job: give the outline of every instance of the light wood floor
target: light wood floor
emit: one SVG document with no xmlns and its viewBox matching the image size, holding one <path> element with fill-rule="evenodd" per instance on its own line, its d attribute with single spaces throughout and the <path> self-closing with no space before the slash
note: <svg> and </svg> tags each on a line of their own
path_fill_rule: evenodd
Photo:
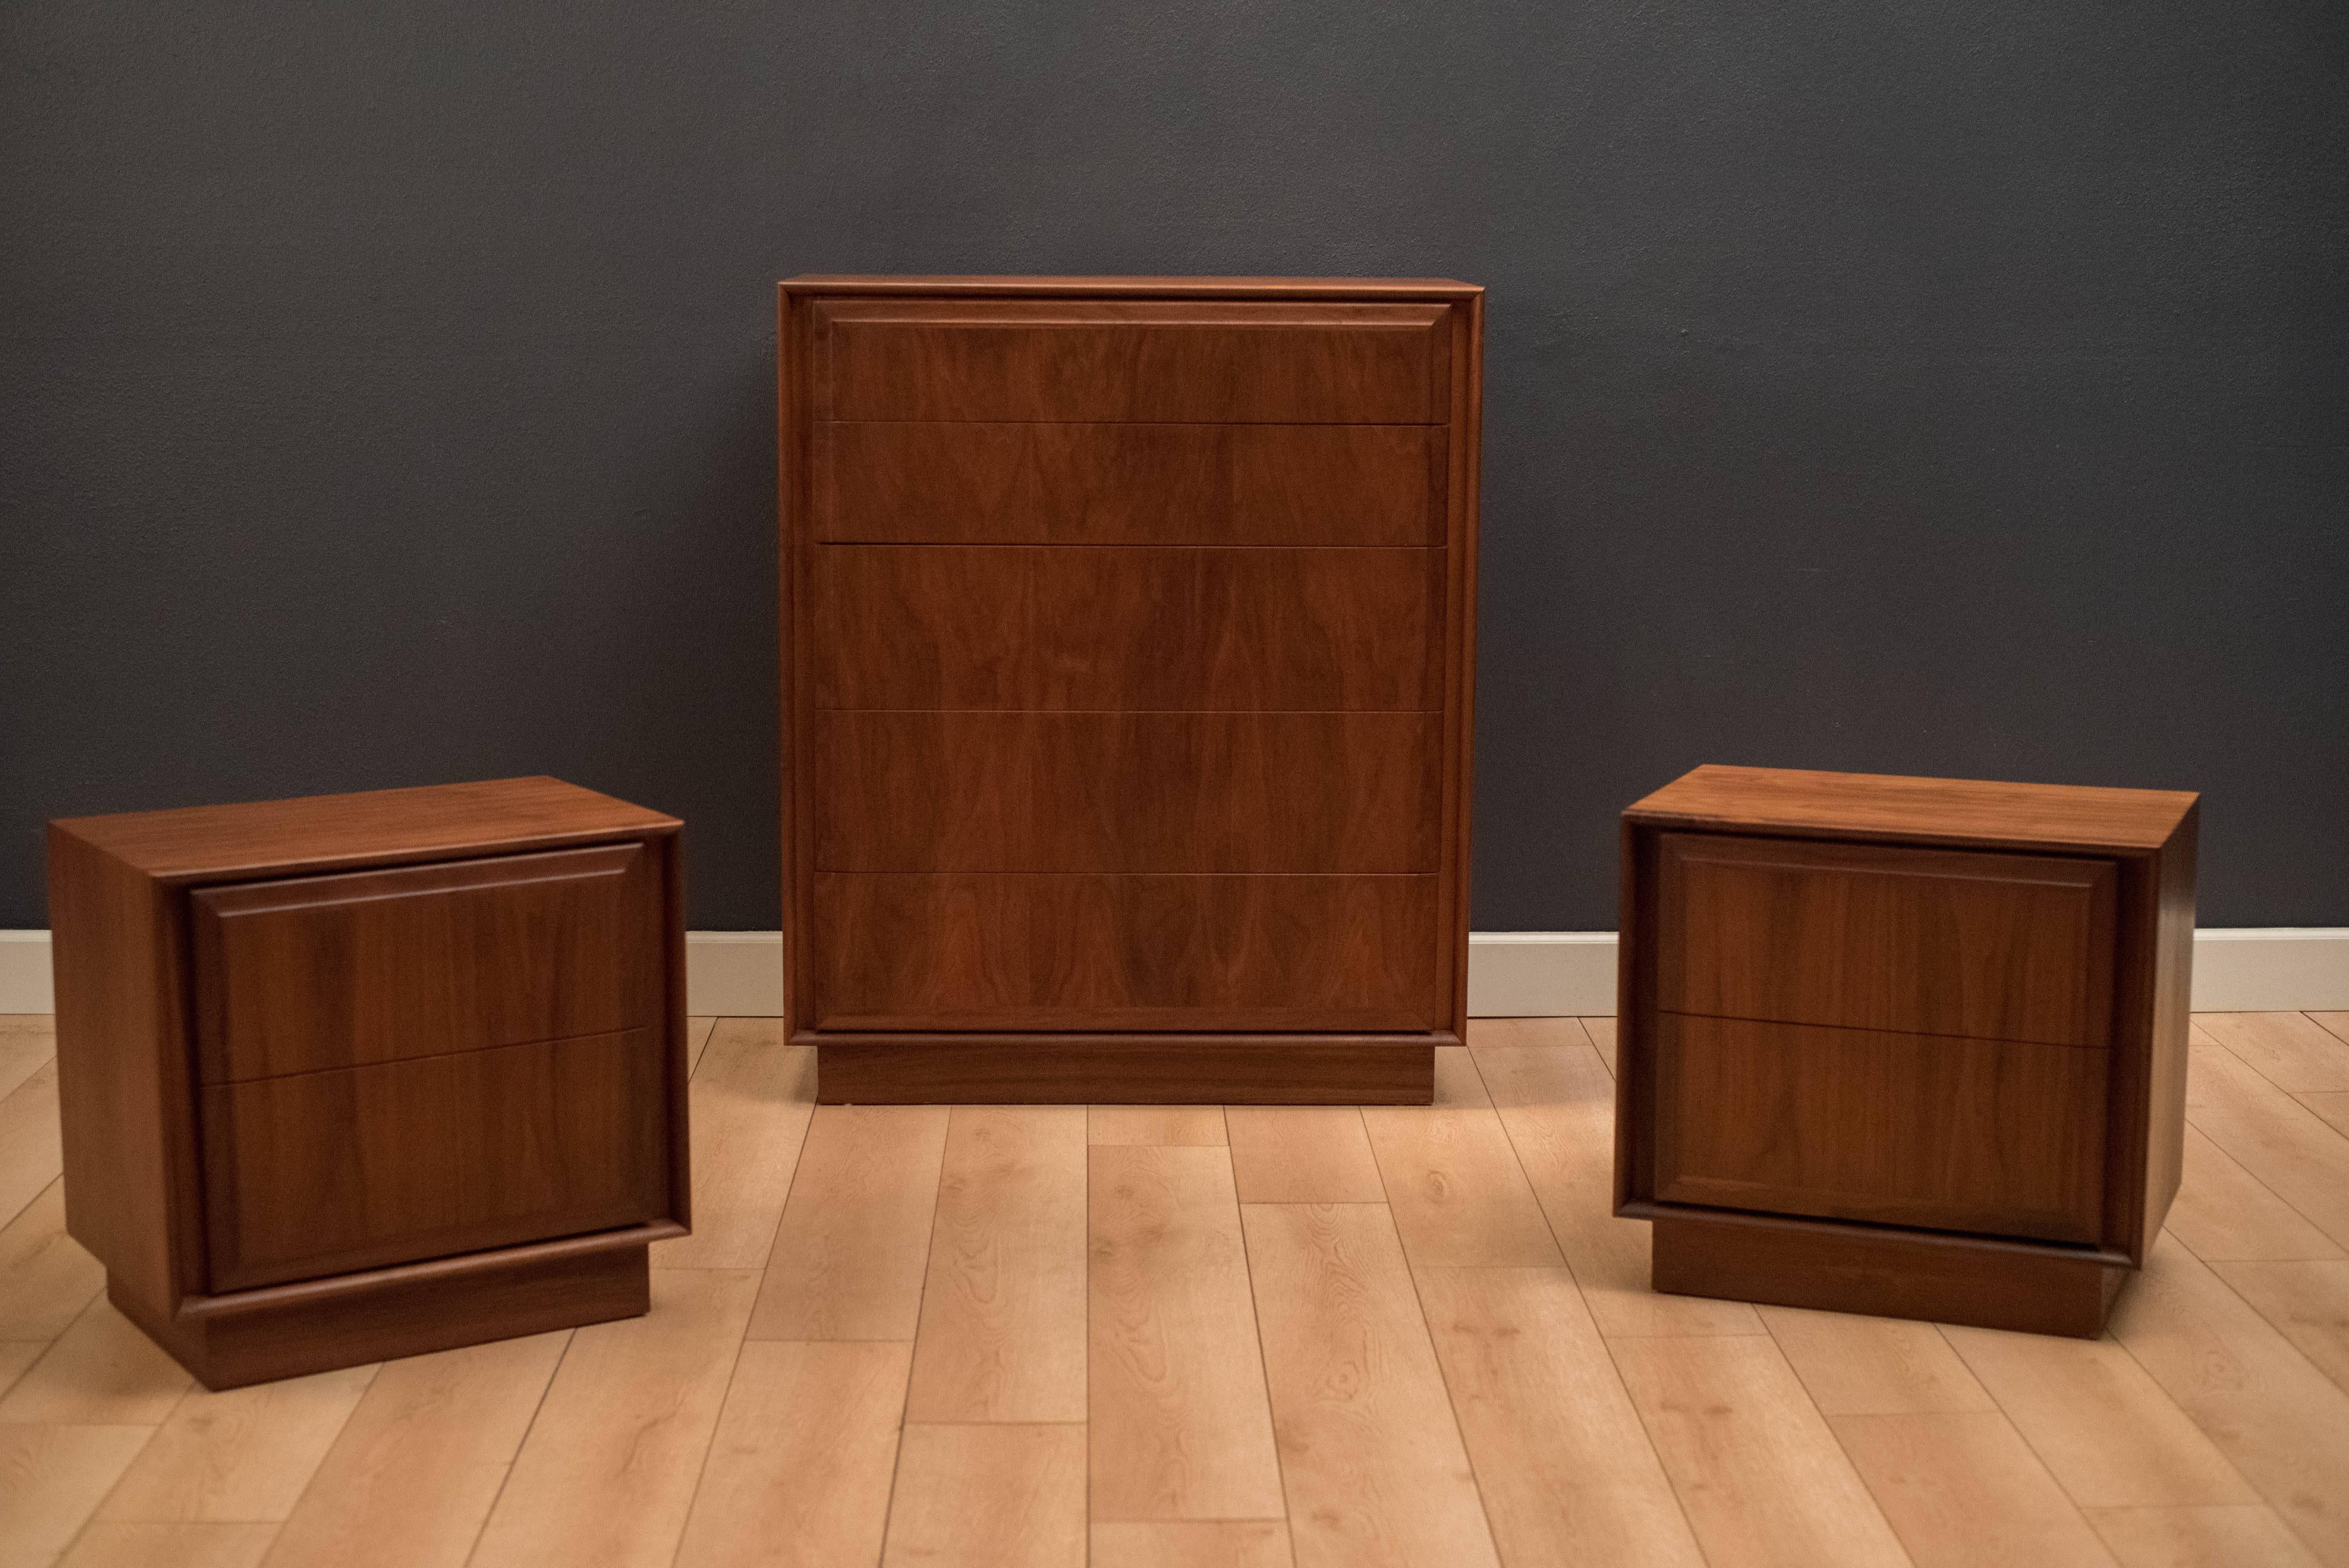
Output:
<svg viewBox="0 0 2349 1568">
<path fill-rule="evenodd" d="M 1609 1217 L 1611 1020 L 1487 1020 L 1444 1060 L 1433 1109 L 811 1108 L 809 1053 L 779 1046 L 771 1020 L 698 1020 L 693 1102 L 698 1233 L 657 1250 L 649 1317 L 217 1395 L 202 1392 L 106 1305 L 96 1264 L 63 1233 L 52 1039 L 45 1017 L 0 1021 L 0 1564 L 121 1565 L 846 1565 L 1509 1564 L 2348 1564 L 2349 1554 L 2349 1014 L 2199 1016 L 2183 1191 L 2161 1244 L 2100 1342 L 2068 1341 L 1654 1295 L 1645 1289 L 1647 1228 Z"/>
</svg>

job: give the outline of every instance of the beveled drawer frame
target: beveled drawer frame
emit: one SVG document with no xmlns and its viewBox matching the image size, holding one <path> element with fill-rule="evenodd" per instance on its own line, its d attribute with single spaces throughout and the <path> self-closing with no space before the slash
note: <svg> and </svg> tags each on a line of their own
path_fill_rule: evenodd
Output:
<svg viewBox="0 0 2349 1568">
<path fill-rule="evenodd" d="M 1433 1095 L 1433 1047 L 1465 1037 L 1468 850 L 1483 289 L 1442 280 L 1299 280 L 1263 278 L 958 278 L 808 276 L 778 285 L 778 418 L 781 695 L 781 830 L 786 1038 L 820 1048 L 818 1099 L 829 1102 L 1133 1099 L 1203 1103 L 1427 1103 Z M 1450 452 L 1468 459 L 1444 463 L 1443 552 L 1439 866 L 1435 873 L 1443 1026 L 1426 1032 L 1145 1030 L 860 1030 L 817 1027 L 811 988 L 819 971 L 812 948 L 816 872 L 813 615 L 806 610 L 817 548 L 812 431 L 829 411 L 810 389 L 817 358 L 812 323 L 827 302 L 1046 301 L 1133 302 L 1148 319 L 1166 302 L 1442 306 L 1450 332 L 1433 366 Z"/>
</svg>

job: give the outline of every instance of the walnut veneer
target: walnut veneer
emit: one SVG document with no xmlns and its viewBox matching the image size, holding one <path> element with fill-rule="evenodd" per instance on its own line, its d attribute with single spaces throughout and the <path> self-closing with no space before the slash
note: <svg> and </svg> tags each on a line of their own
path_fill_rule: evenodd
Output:
<svg viewBox="0 0 2349 1568">
<path fill-rule="evenodd" d="M 780 300 L 785 915 L 791 1038 L 817 1047 L 824 1100 L 1426 1101 L 1435 1047 L 1463 1028 L 1481 290 L 1441 280 L 806 278 L 783 283 Z"/>
<path fill-rule="evenodd" d="M 48 841 L 67 1229 L 106 1265 L 113 1303 L 213 1388 L 645 1312 L 648 1243 L 686 1233 L 689 1197 L 684 1088 L 681 872 L 677 820 L 544 778 L 54 821 Z"/>
<path fill-rule="evenodd" d="M 2181 1158 L 2198 798 L 2192 794 L 1702 767 L 1624 813 L 1616 1210 L 1653 1220 L 1653 1280 L 1658 1290 L 2078 1335 L 2098 1334 L 2118 1286 L 2142 1262 L 2178 1186 Z"/>
</svg>

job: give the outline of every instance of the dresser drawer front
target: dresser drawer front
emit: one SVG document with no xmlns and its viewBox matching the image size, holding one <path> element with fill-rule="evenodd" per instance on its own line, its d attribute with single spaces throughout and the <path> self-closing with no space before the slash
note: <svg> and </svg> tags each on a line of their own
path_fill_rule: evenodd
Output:
<svg viewBox="0 0 2349 1568">
<path fill-rule="evenodd" d="M 864 872 L 1299 872 L 1398 874 L 1432 872 L 1438 866 L 1440 714 L 934 713 L 823 712 L 815 715 L 816 870 Z"/>
<path fill-rule="evenodd" d="M 2096 1243 L 2101 1230 L 2107 1052 L 2072 1047 L 1659 1015 L 1654 1024 L 1656 1197 L 1663 1202 L 2072 1243 Z"/>
<path fill-rule="evenodd" d="M 1023 543 L 1431 546 L 1444 542 L 1446 475 L 1444 428 L 1419 425 L 852 421 L 814 423 L 811 432 L 814 537 L 824 542 L 885 543 Z"/>
<path fill-rule="evenodd" d="M 204 1082 L 241 1080 L 655 1025 L 662 1010 L 661 892 L 650 848 L 628 844 L 203 889 L 191 894 L 200 1072 Z"/>
<path fill-rule="evenodd" d="M 1427 1030 L 1444 1026 L 1449 996 L 1437 972 L 1437 878 L 1430 876 L 818 875 L 814 880 L 814 1026 L 833 1029 L 1234 1030 Z"/>
<path fill-rule="evenodd" d="M 814 554 L 816 706 L 826 708 L 1055 710 L 1431 710 L 1439 707 L 1444 552 L 1419 549 L 1296 549 L 822 546 Z"/>
<path fill-rule="evenodd" d="M 1263 302 L 834 301 L 813 305 L 812 354 L 817 418 L 839 420 L 1123 421 L 1412 424 L 1444 422 L 1448 417 L 1448 305 Z"/>
<path fill-rule="evenodd" d="M 1657 1006 L 1668 1011 L 1735 1018 L 2097 1047 L 2108 1041 L 2117 868 L 2108 861 L 1951 851 L 1717 835 L 1665 833 L 1659 836 Z"/>
<path fill-rule="evenodd" d="M 657 1029 L 635 1030 L 202 1088 L 201 1129 L 212 1290 L 223 1292 L 642 1223 L 668 1214 L 666 1078 Z"/>
</svg>

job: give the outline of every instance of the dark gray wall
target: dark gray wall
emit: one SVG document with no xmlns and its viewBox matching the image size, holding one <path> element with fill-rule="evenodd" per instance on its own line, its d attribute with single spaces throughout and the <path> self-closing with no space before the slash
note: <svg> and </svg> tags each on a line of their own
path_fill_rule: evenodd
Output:
<svg viewBox="0 0 2349 1568">
<path fill-rule="evenodd" d="M 2349 923 L 2349 11 L 2329 0 L 2144 0 L 2127 5 L 1317 4 L 645 5 L 569 0 L 537 5 L 9 5 L 0 34 L 0 927 L 44 924 L 38 823 L 48 816 L 545 770 L 685 816 L 697 925 L 775 924 L 771 282 L 797 271 L 1444 273 L 1490 285 L 1475 918 L 1483 928 L 1603 928 L 1614 923 L 1613 813 L 1702 760 L 2202 789 L 2204 924 Z"/>
</svg>

